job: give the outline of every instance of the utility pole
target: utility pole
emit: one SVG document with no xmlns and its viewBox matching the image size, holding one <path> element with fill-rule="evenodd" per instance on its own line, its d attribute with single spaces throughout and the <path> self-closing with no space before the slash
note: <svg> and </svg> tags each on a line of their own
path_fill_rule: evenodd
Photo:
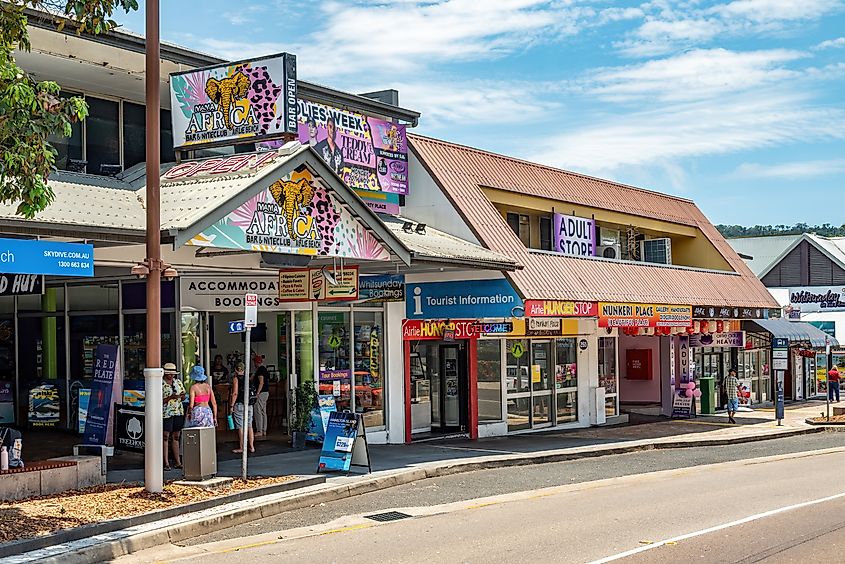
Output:
<svg viewBox="0 0 845 564">
<path fill-rule="evenodd" d="M 163 425 L 161 349 L 161 304 L 160 287 L 162 270 L 160 230 L 160 49 L 159 26 L 159 0 L 147 0 L 145 4 L 146 14 L 145 68 L 146 120 L 146 265 L 148 272 L 146 282 L 146 367 L 144 371 L 145 385 L 145 487 L 147 492 L 156 493 L 163 491 Z"/>
</svg>

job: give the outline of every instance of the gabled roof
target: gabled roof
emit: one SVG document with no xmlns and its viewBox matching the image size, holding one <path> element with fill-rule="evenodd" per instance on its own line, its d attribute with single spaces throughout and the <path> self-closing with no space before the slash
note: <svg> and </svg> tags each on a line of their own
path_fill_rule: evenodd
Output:
<svg viewBox="0 0 845 564">
<path fill-rule="evenodd" d="M 777 303 L 748 267 L 695 205 L 691 201 L 613 182 L 532 163 L 409 133 L 410 146 L 478 239 L 490 249 L 505 254 L 523 265 L 525 269 L 507 274 L 525 299 L 555 299 L 760 307 L 778 307 Z M 597 259 L 582 259 L 548 253 L 533 252 L 525 248 L 484 193 L 485 187 L 515 192 L 696 227 L 706 236 L 735 271 L 727 272 Z"/>
<path fill-rule="evenodd" d="M 803 241 L 806 241 L 826 256 L 841 268 L 845 270 L 845 238 L 839 237 L 829 238 L 810 233 L 803 234 L 776 236 L 745 237 L 729 239 L 729 244 L 738 252 L 752 257 L 747 263 L 754 273 L 761 279 L 767 275 L 773 269 Z"/>
</svg>

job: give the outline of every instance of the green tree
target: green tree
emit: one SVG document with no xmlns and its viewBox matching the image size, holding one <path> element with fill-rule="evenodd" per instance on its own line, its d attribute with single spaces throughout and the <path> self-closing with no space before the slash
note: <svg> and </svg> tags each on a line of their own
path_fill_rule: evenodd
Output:
<svg viewBox="0 0 845 564">
<path fill-rule="evenodd" d="M 118 26 L 111 17 L 117 7 L 127 12 L 138 9 L 137 0 L 0 0 L 0 156 L 0 200 L 4 203 L 18 203 L 17 213 L 29 219 L 52 203 L 54 195 L 46 180 L 55 167 L 56 151 L 47 140 L 50 135 L 71 136 L 71 123 L 87 117 L 88 109 L 83 99 L 78 97 L 60 98 L 60 87 L 53 81 L 37 82 L 17 65 L 14 55 L 16 51 L 30 51 L 30 44 L 27 26 L 27 10 L 31 8 L 56 15 L 56 27 L 61 30 L 66 24 L 75 27 L 78 34 L 102 34 Z"/>
</svg>

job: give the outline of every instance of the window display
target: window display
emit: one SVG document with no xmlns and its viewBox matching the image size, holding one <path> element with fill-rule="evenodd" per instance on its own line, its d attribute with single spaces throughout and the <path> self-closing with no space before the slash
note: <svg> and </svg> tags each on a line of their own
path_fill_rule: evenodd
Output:
<svg viewBox="0 0 845 564">
<path fill-rule="evenodd" d="M 332 312 L 328 311 L 321 311 L 318 315 L 319 371 L 319 394 L 324 395 L 334 395 L 336 399 L 336 406 L 338 411 L 352 410 L 351 370 L 350 359 L 349 311 Z"/>
<path fill-rule="evenodd" d="M 605 408 L 606 416 L 614 416 L 618 415 L 618 379 L 616 338 L 610 337 L 599 337 L 598 342 L 599 351 L 598 356 L 598 366 L 599 386 L 605 388 Z"/>
<path fill-rule="evenodd" d="M 501 348 L 503 341 L 499 340 L 479 340 L 477 353 L 478 359 L 478 413 L 479 421 L 500 421 L 502 417 L 501 374 Z"/>
<path fill-rule="evenodd" d="M 577 421 L 577 379 L 578 375 L 577 364 L 577 347 L 575 338 L 556 339 L 556 356 L 555 379 L 557 419 L 556 424 Z"/>
<path fill-rule="evenodd" d="M 356 412 L 364 414 L 364 421 L 367 428 L 379 428 L 385 426 L 384 407 L 385 396 L 384 392 L 383 355 L 383 332 L 382 313 L 356 310 L 354 314 L 354 321 L 355 401 Z"/>
</svg>

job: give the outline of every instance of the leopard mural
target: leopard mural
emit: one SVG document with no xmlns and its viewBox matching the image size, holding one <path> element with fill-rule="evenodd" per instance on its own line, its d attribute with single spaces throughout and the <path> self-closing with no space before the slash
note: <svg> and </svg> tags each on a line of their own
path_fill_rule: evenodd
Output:
<svg viewBox="0 0 845 564">
<path fill-rule="evenodd" d="M 248 96 L 252 103 L 255 114 L 258 120 L 261 134 L 265 134 L 273 123 L 275 117 L 277 128 L 284 117 L 282 114 L 276 119 L 276 104 L 278 99 L 282 92 L 282 87 L 273 82 L 266 67 L 252 67 L 244 66 L 238 68 L 238 72 L 248 76 L 251 82 Z"/>
<path fill-rule="evenodd" d="M 322 237 L 318 254 L 323 255 L 329 254 L 335 241 L 334 229 L 340 218 L 326 190 L 314 187 L 308 179 L 301 179 L 297 181 L 277 180 L 268 188 L 273 198 L 283 211 L 289 234 L 294 233 L 294 222 L 299 215 L 308 215 L 312 217 Z"/>
</svg>

